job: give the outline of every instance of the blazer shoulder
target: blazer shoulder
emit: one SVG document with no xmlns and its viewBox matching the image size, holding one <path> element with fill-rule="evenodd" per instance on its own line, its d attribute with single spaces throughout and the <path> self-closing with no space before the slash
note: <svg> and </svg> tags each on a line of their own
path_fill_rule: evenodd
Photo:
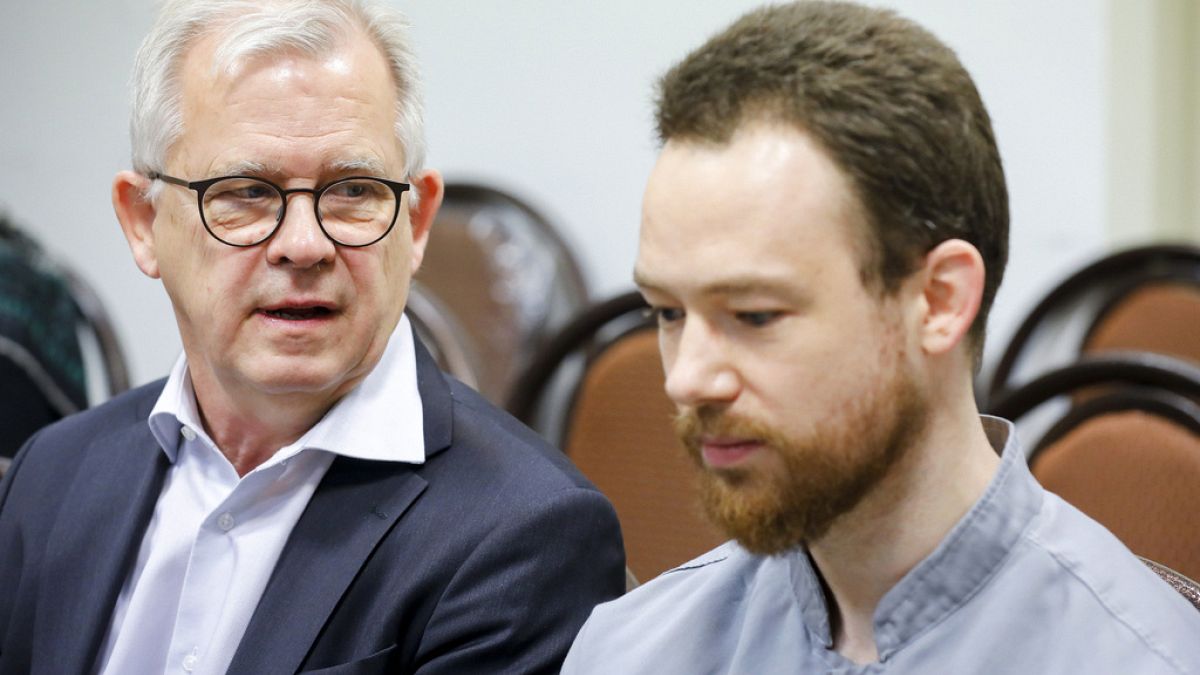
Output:
<svg viewBox="0 0 1200 675">
<path fill-rule="evenodd" d="M 453 379 L 450 385 L 453 404 L 452 440 L 446 454 L 456 456 L 456 461 L 465 461 L 478 464 L 494 476 L 502 477 L 538 491 L 553 491 L 571 488 L 580 488 L 592 491 L 597 490 L 578 470 L 562 452 L 517 419 L 488 401 L 476 391 Z"/>
<path fill-rule="evenodd" d="M 105 402 L 65 418 L 46 427 L 38 433 L 44 437 L 67 438 L 75 436 L 94 437 L 109 429 L 121 427 L 141 421 L 146 421 L 166 382 L 164 378 L 124 392 Z"/>
<path fill-rule="evenodd" d="M 41 429 L 26 441 L 15 457 L 10 472 L 24 475 L 26 481 L 34 473 L 47 472 L 61 480 L 64 469 L 76 463 L 86 448 L 105 441 L 111 435 L 119 433 L 140 423 L 144 424 L 165 383 L 165 378 L 122 393 L 108 401 L 57 421 Z"/>
</svg>

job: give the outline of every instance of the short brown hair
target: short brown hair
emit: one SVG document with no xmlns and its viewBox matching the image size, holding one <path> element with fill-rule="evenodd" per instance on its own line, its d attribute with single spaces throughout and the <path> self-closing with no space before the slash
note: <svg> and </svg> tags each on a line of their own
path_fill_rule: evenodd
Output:
<svg viewBox="0 0 1200 675">
<path fill-rule="evenodd" d="M 977 358 L 982 346 L 986 319 L 1006 265 L 1009 212 L 1003 170 L 988 114 L 970 77 L 952 51 L 922 27 L 891 12 L 842 2 L 799 2 L 751 11 L 672 68 L 659 82 L 656 116 L 659 139 L 726 143 L 745 122 L 763 120 L 792 124 L 813 135 L 846 174 L 870 224 L 865 259 L 860 263 L 864 281 L 890 293 L 917 268 L 921 256 L 944 240 L 959 238 L 977 247 L 985 263 L 986 277 L 981 307 L 969 334 Z"/>
</svg>

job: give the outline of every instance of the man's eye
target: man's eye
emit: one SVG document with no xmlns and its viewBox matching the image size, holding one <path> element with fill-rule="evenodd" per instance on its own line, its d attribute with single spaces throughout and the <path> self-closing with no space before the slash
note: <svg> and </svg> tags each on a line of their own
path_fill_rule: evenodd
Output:
<svg viewBox="0 0 1200 675">
<path fill-rule="evenodd" d="M 262 200 L 273 196 L 274 191 L 268 187 L 260 185 L 243 185 L 230 187 L 223 186 L 219 189 L 210 191 L 206 196 L 208 201 L 249 202 Z"/>
<path fill-rule="evenodd" d="M 768 325 L 781 316 L 781 312 L 775 311 L 744 311 L 736 313 L 736 317 L 739 322 L 754 327 L 762 327 Z"/>
<path fill-rule="evenodd" d="M 264 186 L 252 186 L 237 190 L 232 192 L 232 195 L 240 199 L 250 201 L 267 198 L 273 191 Z"/>
<path fill-rule="evenodd" d="M 670 324 L 683 318 L 684 314 L 683 310 L 678 308 L 662 307 L 653 307 L 647 310 L 648 315 L 654 318 L 659 325 Z"/>
</svg>

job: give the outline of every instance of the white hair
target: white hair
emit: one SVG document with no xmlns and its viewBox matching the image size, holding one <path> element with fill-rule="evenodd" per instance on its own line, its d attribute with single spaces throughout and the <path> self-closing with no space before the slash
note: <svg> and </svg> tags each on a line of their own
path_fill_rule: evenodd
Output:
<svg viewBox="0 0 1200 675">
<path fill-rule="evenodd" d="M 132 75 L 132 111 L 130 128 L 133 168 L 142 174 L 164 170 L 168 152 L 183 132 L 180 73 L 185 54 L 201 37 L 219 34 L 213 65 L 214 72 L 230 71 L 245 60 L 261 56 L 296 51 L 313 56 L 321 56 L 344 44 L 349 34 L 360 31 L 369 36 L 388 62 L 397 89 L 395 132 L 404 154 L 406 176 L 413 177 L 423 168 L 425 145 L 419 75 L 407 35 L 408 21 L 396 10 L 373 0 L 167 0 L 137 54 Z"/>
</svg>

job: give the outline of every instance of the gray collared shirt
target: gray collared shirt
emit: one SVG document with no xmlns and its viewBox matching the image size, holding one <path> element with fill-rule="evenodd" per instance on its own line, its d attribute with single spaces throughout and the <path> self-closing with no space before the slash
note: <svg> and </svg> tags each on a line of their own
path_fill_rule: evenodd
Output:
<svg viewBox="0 0 1200 675">
<path fill-rule="evenodd" d="M 562 673 L 682 674 L 859 673 L 1115 674 L 1200 673 L 1200 613 L 1150 571 L 1108 531 L 1060 499 L 1044 491 L 1030 474 L 1009 422 L 984 417 L 984 426 L 994 447 L 1003 448 L 1001 465 L 981 498 L 935 549 L 882 598 L 873 618 L 879 662 L 856 666 L 833 650 L 828 609 L 817 575 L 805 550 L 769 557 L 751 555 L 732 541 L 661 576 L 624 597 L 597 607 L 574 643 Z"/>
</svg>

